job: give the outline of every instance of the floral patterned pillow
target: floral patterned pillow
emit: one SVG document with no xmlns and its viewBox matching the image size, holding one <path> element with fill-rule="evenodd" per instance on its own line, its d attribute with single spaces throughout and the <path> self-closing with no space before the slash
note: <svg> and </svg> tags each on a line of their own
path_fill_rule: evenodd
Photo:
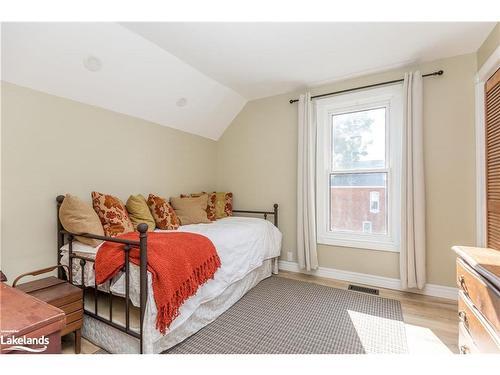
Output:
<svg viewBox="0 0 500 375">
<path fill-rule="evenodd" d="M 91 194 L 93 207 L 99 218 L 103 227 L 105 236 L 115 236 L 134 231 L 134 228 L 124 204 L 117 198 L 111 195 L 104 194 L 97 192 L 92 192 Z"/>
<path fill-rule="evenodd" d="M 215 221 L 216 219 L 216 211 L 215 207 L 216 203 L 216 194 L 215 192 L 211 193 L 201 192 L 200 193 L 182 194 L 179 196 L 182 198 L 195 197 L 199 197 L 204 194 L 208 194 L 208 201 L 206 210 L 207 214 L 207 218 L 211 221 Z"/>
<path fill-rule="evenodd" d="M 154 219 L 155 219 L 156 225 L 159 229 L 168 230 L 176 230 L 180 226 L 180 222 L 174 210 L 171 206 L 165 199 L 160 197 L 153 194 L 149 194 L 147 201 L 148 206 Z"/>
</svg>

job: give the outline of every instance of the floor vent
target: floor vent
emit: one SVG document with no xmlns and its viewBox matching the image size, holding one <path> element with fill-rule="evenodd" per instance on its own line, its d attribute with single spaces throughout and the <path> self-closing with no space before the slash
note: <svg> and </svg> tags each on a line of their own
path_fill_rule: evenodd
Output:
<svg viewBox="0 0 500 375">
<path fill-rule="evenodd" d="M 370 294 L 379 295 L 379 290 L 377 289 L 370 288 L 354 285 L 350 284 L 348 287 L 348 290 L 352 290 L 354 291 L 366 293 Z"/>
</svg>

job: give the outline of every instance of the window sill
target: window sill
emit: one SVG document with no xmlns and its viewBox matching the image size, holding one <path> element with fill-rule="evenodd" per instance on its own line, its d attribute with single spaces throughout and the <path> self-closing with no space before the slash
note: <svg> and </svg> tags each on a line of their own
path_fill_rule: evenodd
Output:
<svg viewBox="0 0 500 375">
<path fill-rule="evenodd" d="M 350 248 L 357 249 L 362 249 L 378 251 L 382 251 L 399 253 L 400 251 L 398 246 L 391 242 L 375 241 L 371 240 L 349 239 L 345 239 L 333 238 L 329 236 L 318 236 L 317 242 L 318 244 L 334 246 Z"/>
</svg>

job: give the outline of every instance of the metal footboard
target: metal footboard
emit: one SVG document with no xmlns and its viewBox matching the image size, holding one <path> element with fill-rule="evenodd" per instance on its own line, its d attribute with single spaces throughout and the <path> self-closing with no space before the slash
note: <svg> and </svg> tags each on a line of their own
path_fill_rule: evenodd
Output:
<svg viewBox="0 0 500 375">
<path fill-rule="evenodd" d="M 140 352 L 143 353 L 143 342 L 144 322 L 147 299 L 148 288 L 147 265 L 147 224 L 142 223 L 137 226 L 139 237 L 139 241 L 128 240 L 91 234 L 79 234 L 71 233 L 63 229 L 62 225 L 59 219 L 59 210 L 60 206 L 64 200 L 64 196 L 61 195 L 56 198 L 58 208 L 57 212 L 58 222 L 58 229 L 57 233 L 58 243 L 58 264 L 61 264 L 62 253 L 61 248 L 67 239 L 69 249 L 68 254 L 68 281 L 73 284 L 73 261 L 78 258 L 81 269 L 81 285 L 76 285 L 83 289 L 85 304 L 85 294 L 87 289 L 93 289 L 94 293 L 94 313 L 84 308 L 84 313 L 119 330 L 140 340 Z M 87 262 L 96 263 L 93 259 L 87 258 L 74 253 L 73 250 L 73 243 L 75 236 L 100 240 L 123 244 L 123 249 L 125 260 L 124 266 L 122 269 L 125 275 L 125 327 L 113 321 L 113 295 L 111 289 L 111 278 L 108 282 L 109 288 L 109 319 L 98 314 L 98 288 L 94 278 L 94 288 L 85 287 L 85 268 Z M 130 265 L 129 261 L 130 251 L 134 246 L 140 250 L 140 296 L 139 300 L 140 318 L 140 329 L 139 334 L 130 328 Z M 58 277 L 65 278 L 64 274 L 60 271 Z"/>
</svg>

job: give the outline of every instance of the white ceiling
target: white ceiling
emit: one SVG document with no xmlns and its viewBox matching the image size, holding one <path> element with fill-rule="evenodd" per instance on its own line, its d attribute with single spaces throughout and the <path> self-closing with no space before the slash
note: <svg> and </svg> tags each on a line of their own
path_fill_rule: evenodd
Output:
<svg viewBox="0 0 500 375">
<path fill-rule="evenodd" d="M 126 28 L 116 23 L 3 23 L 2 28 L 2 79 L 20 85 L 133 116 L 212 139 L 218 139 L 247 101 L 241 95 L 200 72 L 166 51 Z M 98 57 L 102 63 L 102 70 L 92 73 L 84 68 L 83 60 L 90 55 Z M 181 98 L 187 98 L 187 104 L 180 108 L 175 104 Z"/>
<path fill-rule="evenodd" d="M 130 115 L 217 140 L 248 100 L 292 91 L 304 87 L 424 61 L 432 60 L 476 51 L 493 27 L 495 23 L 121 23 L 3 23 L 2 28 L 2 79 L 13 83 Z M 90 55 L 98 57 L 102 62 L 102 69 L 96 73 L 84 69 L 83 60 Z M 180 98 L 187 98 L 187 105 L 179 108 L 176 104 Z"/>
<path fill-rule="evenodd" d="M 496 23 L 125 23 L 124 25 L 167 50 L 192 66 L 238 92 L 248 99 L 253 99 L 288 92 L 299 88 L 371 72 L 384 70 L 397 66 L 475 52 L 493 28 Z"/>
</svg>

